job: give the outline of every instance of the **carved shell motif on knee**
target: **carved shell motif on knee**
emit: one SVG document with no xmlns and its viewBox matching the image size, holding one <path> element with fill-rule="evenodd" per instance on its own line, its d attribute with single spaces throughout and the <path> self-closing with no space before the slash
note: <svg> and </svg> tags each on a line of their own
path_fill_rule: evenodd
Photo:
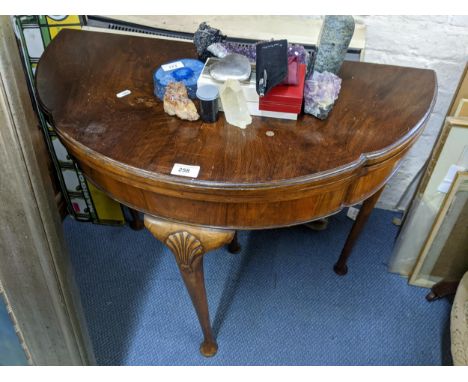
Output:
<svg viewBox="0 0 468 382">
<path fill-rule="evenodd" d="M 200 255 L 204 254 L 204 249 L 201 243 L 198 238 L 186 231 L 180 231 L 172 234 L 166 239 L 166 244 L 171 250 L 175 255 L 178 263 L 181 268 L 185 270 L 192 271 L 192 264 L 195 258 Z"/>
</svg>

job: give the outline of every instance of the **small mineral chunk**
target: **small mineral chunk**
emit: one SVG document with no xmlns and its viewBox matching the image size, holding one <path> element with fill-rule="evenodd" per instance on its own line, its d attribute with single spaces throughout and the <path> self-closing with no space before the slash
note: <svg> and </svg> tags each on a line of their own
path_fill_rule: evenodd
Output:
<svg viewBox="0 0 468 382">
<path fill-rule="evenodd" d="M 163 100 L 164 104 L 164 111 L 171 116 L 176 115 L 180 118 L 185 120 L 194 121 L 199 119 L 199 115 L 196 109 L 195 105 L 192 100 L 189 99 L 186 86 L 181 82 L 172 82 L 167 85 L 164 96 Z"/>
<path fill-rule="evenodd" d="M 313 115 L 322 120 L 326 119 L 334 104 L 338 97 L 341 87 L 342 80 L 336 75 L 332 73 L 326 72 L 321 73 L 314 71 L 311 77 L 305 81 L 304 94 L 304 112 Z"/>
<path fill-rule="evenodd" d="M 219 58 L 223 58 L 227 56 L 228 52 L 227 50 L 221 43 L 217 42 L 218 43 L 214 43 L 208 46 L 207 51 L 211 53 L 215 56 Z"/>
<path fill-rule="evenodd" d="M 198 30 L 195 32 L 193 40 L 199 57 L 201 61 L 206 61 L 207 58 L 212 56 L 213 54 L 206 50 L 212 44 L 225 40 L 227 36 L 223 35 L 219 29 L 213 28 L 209 26 L 206 22 L 202 22 L 199 26 Z"/>
</svg>

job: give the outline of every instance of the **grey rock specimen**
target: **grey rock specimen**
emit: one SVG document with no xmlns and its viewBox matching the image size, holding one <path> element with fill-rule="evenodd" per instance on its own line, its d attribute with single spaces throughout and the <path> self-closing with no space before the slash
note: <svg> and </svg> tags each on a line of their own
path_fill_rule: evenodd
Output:
<svg viewBox="0 0 468 382">
<path fill-rule="evenodd" d="M 222 34 L 220 30 L 210 27 L 205 21 L 199 25 L 199 29 L 195 32 L 193 41 L 196 47 L 197 52 L 200 60 L 204 61 L 208 58 L 214 55 L 206 50 L 212 44 L 226 40 L 226 36 Z"/>
<path fill-rule="evenodd" d="M 354 32 L 355 24 L 354 20 L 352 16 L 325 16 L 319 38 L 318 52 L 316 58 L 314 69 L 314 71 L 321 72 L 326 71 L 337 75 L 344 59 L 352 37 Z"/>
</svg>

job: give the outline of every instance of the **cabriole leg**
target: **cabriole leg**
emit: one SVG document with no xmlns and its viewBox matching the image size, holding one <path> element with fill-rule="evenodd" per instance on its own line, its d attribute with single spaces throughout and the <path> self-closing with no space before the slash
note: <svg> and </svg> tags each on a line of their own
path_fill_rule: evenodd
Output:
<svg viewBox="0 0 468 382">
<path fill-rule="evenodd" d="M 182 277 L 192 301 L 198 317 L 204 337 L 204 339 L 200 347 L 200 352 L 207 357 L 214 356 L 218 348 L 216 341 L 213 335 L 210 322 L 204 278 L 203 265 L 203 256 L 206 252 L 220 247 L 232 241 L 235 232 L 231 230 L 220 230 L 174 223 L 147 215 L 145 215 L 144 221 L 145 225 L 154 236 L 168 246 L 174 255 Z"/>
</svg>

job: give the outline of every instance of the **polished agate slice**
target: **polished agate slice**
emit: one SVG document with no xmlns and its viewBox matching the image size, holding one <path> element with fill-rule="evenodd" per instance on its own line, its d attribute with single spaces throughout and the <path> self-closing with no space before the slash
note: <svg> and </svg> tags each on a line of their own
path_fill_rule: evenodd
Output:
<svg viewBox="0 0 468 382">
<path fill-rule="evenodd" d="M 251 70 L 251 65 L 247 57 L 239 54 L 233 53 L 234 54 L 229 54 L 214 64 L 210 69 L 210 74 L 213 79 L 220 81 L 225 81 L 231 79 L 242 81 L 250 78 Z"/>
</svg>

